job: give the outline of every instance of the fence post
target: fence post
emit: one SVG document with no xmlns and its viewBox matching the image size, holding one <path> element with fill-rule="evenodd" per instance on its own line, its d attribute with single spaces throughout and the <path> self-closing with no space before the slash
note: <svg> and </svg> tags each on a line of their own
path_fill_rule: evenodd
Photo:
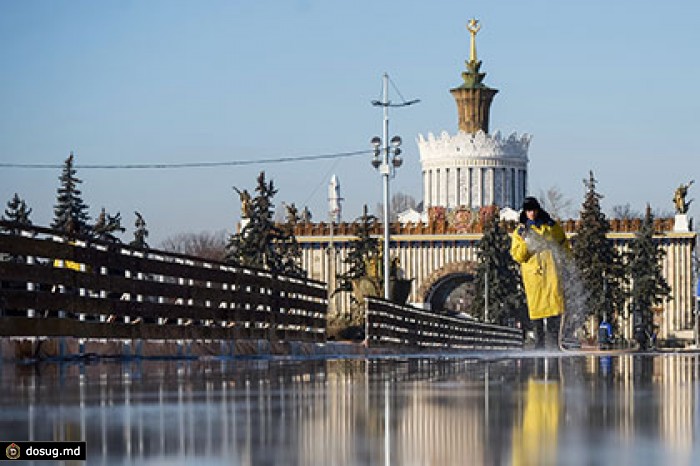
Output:
<svg viewBox="0 0 700 466">
<path fill-rule="evenodd" d="M 270 343 L 274 342 L 278 340 L 277 333 L 277 314 L 279 311 L 280 295 L 281 291 L 278 282 L 279 278 L 276 273 L 270 273 L 269 282 L 270 304 L 268 310 L 268 339 Z"/>
<path fill-rule="evenodd" d="M 370 302 L 369 299 L 365 298 L 364 301 L 365 326 L 365 335 L 364 346 L 369 348 L 370 344 L 370 314 L 369 310 L 370 306 Z"/>
</svg>

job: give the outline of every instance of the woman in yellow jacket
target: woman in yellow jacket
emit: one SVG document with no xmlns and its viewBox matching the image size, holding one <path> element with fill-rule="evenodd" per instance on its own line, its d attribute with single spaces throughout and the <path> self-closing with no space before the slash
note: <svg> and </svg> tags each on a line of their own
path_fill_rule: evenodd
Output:
<svg viewBox="0 0 700 466">
<path fill-rule="evenodd" d="M 521 265 L 521 270 L 528 306 L 529 315 L 535 327 L 536 337 L 536 346 L 540 348 L 545 346 L 555 348 L 557 347 L 560 318 L 565 309 L 561 272 L 564 258 L 570 250 L 570 246 L 562 228 L 540 205 L 535 197 L 527 197 L 524 201 L 518 227 L 512 236 L 511 253 L 513 259 Z"/>
</svg>

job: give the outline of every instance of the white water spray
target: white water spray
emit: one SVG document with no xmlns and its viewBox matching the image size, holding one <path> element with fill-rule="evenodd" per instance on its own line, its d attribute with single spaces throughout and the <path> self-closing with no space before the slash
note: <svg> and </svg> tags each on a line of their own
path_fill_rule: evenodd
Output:
<svg viewBox="0 0 700 466">
<path fill-rule="evenodd" d="M 529 232 L 525 237 L 529 252 L 539 252 L 548 249 L 552 251 L 552 255 L 562 284 L 565 304 L 565 311 L 561 321 L 559 340 L 560 347 L 564 340 L 575 338 L 575 332 L 584 325 L 589 314 L 587 303 L 590 292 L 584 289 L 579 271 L 571 253 L 555 242 L 550 241 L 535 233 Z"/>
</svg>

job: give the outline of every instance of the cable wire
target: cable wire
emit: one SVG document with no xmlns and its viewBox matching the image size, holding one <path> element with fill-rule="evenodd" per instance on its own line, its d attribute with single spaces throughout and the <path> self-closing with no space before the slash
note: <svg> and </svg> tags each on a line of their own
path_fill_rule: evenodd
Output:
<svg viewBox="0 0 700 466">
<path fill-rule="evenodd" d="M 405 104 L 406 100 L 403 96 L 394 82 L 389 75 L 389 81 L 393 88 L 401 99 L 403 104 L 404 102 Z"/>
<path fill-rule="evenodd" d="M 261 159 L 239 160 L 215 162 L 195 162 L 173 163 L 129 164 L 76 164 L 73 168 L 80 169 L 169 169 L 192 168 L 204 168 L 228 166 L 237 166 L 261 164 L 276 163 L 285 163 L 351 157 L 373 153 L 372 150 L 362 150 L 327 154 L 283 157 Z M 0 168 L 43 169 L 52 169 L 63 168 L 65 164 L 38 164 L 4 163 L 0 162 Z"/>
</svg>

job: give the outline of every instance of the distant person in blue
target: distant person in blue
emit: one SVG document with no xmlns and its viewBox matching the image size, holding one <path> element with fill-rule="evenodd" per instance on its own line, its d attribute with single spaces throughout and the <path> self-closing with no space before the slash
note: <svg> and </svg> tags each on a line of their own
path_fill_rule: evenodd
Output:
<svg viewBox="0 0 700 466">
<path fill-rule="evenodd" d="M 600 349 L 605 349 L 609 348 L 612 343 L 613 339 L 613 331 L 612 326 L 605 317 L 599 326 L 598 337 L 598 341 Z"/>
</svg>

